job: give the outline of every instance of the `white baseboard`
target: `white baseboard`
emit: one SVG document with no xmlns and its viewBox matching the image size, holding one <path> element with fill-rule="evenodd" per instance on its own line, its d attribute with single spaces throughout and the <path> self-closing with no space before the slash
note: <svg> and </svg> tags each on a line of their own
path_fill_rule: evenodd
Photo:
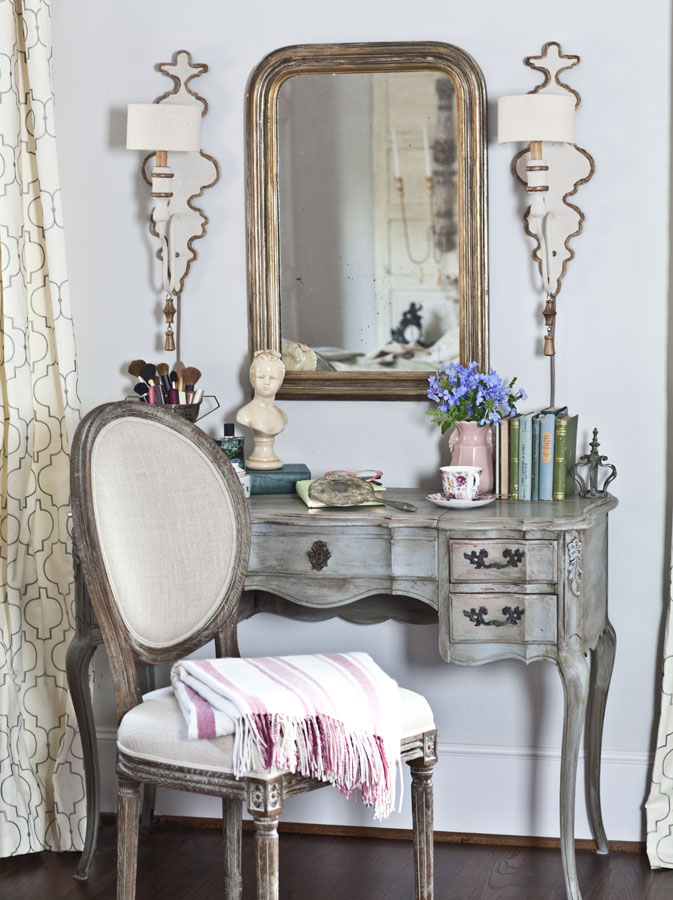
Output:
<svg viewBox="0 0 673 900">
<path fill-rule="evenodd" d="M 435 772 L 435 828 L 439 831 L 558 837 L 558 790 L 560 767 L 560 749 L 540 748 L 439 743 L 439 760 Z M 602 802 L 605 827 L 609 841 L 644 841 L 643 806 L 650 779 L 652 756 L 648 753 L 606 750 L 602 756 Z M 289 799 L 284 816 L 288 821 L 331 825 L 406 828 L 411 826 L 407 785 L 402 811 L 381 824 L 375 822 L 361 804 L 346 800 L 333 790 L 324 790 Z M 221 803 L 215 798 L 160 789 L 157 796 L 156 813 L 166 815 L 193 817 L 219 817 Z M 116 733 L 114 729 L 99 728 L 97 732 L 102 785 L 101 802 L 103 811 L 115 810 L 114 764 Z M 575 835 L 579 838 L 591 838 L 584 802 L 583 753 L 579 762 Z"/>
</svg>

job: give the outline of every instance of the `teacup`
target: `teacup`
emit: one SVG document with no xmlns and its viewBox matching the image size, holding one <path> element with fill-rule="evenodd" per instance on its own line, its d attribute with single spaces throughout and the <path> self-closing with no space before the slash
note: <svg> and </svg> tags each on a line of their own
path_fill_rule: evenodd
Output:
<svg viewBox="0 0 673 900">
<path fill-rule="evenodd" d="M 472 501 L 478 493 L 479 484 L 482 468 L 477 466 L 445 466 L 441 468 L 443 493 L 448 499 Z"/>
</svg>

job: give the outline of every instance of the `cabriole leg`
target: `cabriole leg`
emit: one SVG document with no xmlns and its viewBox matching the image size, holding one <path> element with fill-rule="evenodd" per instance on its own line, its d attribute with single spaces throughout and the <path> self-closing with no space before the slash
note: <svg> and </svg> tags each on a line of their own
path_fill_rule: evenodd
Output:
<svg viewBox="0 0 673 900">
<path fill-rule="evenodd" d="M 561 767 L 560 800 L 560 820 L 561 852 L 568 900 L 582 900 L 577 877 L 574 838 L 574 818 L 578 753 L 582 729 L 585 720 L 589 682 L 589 663 L 576 638 L 572 643 L 560 649 L 558 661 L 564 692 L 564 716 Z"/>
<path fill-rule="evenodd" d="M 598 854 L 605 854 L 610 851 L 604 828 L 601 808 L 600 787 L 601 754 L 604 719 L 608 692 L 614 664 L 616 645 L 616 635 L 609 620 L 592 655 L 589 694 L 585 732 L 586 783 L 589 820 Z"/>
</svg>

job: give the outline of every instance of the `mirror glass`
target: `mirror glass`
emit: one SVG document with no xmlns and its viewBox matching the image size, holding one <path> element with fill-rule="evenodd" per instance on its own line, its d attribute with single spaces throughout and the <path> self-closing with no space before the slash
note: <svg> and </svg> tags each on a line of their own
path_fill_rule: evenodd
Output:
<svg viewBox="0 0 673 900">
<path fill-rule="evenodd" d="M 280 276 L 280 317 L 283 360 L 288 371 L 426 372 L 460 356 L 456 90 L 451 77 L 437 71 L 301 74 L 284 80 L 277 97 Z"/>
</svg>

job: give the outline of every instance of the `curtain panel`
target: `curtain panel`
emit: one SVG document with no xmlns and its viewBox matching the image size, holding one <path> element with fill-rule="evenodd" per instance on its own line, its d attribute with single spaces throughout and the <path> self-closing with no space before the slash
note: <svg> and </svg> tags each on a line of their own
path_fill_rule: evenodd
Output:
<svg viewBox="0 0 673 900">
<path fill-rule="evenodd" d="M 74 341 L 68 290 L 54 124 L 54 100 L 51 81 L 51 29 L 49 0 L 0 0 L 0 385 L 4 413 L 1 440 L 0 564 L 2 584 L 0 599 L 0 856 L 43 850 L 81 850 L 85 823 L 85 795 L 80 742 L 66 681 L 65 654 L 74 630 L 71 548 L 69 533 L 69 438 L 79 419 Z"/>
<path fill-rule="evenodd" d="M 646 806 L 647 836 L 647 853 L 652 868 L 673 868 L 673 580 L 672 578 L 664 644 L 664 652 L 661 691 L 661 709 L 650 791 Z"/>
</svg>

